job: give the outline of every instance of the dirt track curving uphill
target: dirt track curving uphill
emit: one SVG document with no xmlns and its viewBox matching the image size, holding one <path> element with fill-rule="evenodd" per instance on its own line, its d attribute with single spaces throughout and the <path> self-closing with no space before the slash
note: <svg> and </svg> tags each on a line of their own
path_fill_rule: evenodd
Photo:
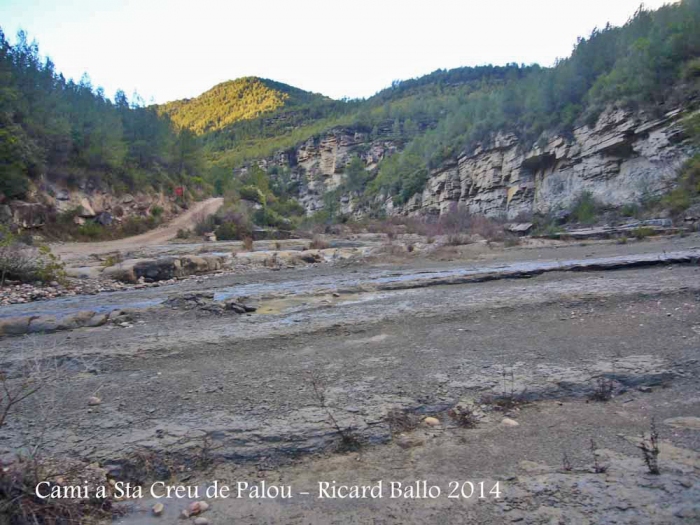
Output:
<svg viewBox="0 0 700 525">
<path fill-rule="evenodd" d="M 168 223 L 156 229 L 143 234 L 118 240 L 95 243 L 73 243 L 57 244 L 52 246 L 52 251 L 64 261 L 68 261 L 93 254 L 102 254 L 117 251 L 128 251 L 148 245 L 162 244 L 171 239 L 177 234 L 178 229 L 192 228 L 199 218 L 213 213 L 220 208 L 223 203 L 223 198 L 211 198 L 195 204 L 188 210 Z"/>
</svg>

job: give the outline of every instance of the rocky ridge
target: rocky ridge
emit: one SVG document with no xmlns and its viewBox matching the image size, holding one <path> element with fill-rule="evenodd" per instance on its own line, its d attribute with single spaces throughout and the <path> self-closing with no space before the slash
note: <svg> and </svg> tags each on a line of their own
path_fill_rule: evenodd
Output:
<svg viewBox="0 0 700 525">
<path fill-rule="evenodd" d="M 403 205 L 396 205 L 390 196 L 378 195 L 371 204 L 393 215 L 442 214 L 456 205 L 475 213 L 512 218 L 533 212 L 546 213 L 566 208 L 584 192 L 589 192 L 602 203 L 616 207 L 663 194 L 674 186 L 680 167 L 692 153 L 692 147 L 687 142 L 681 121 L 688 115 L 679 109 L 667 112 L 662 118 L 616 109 L 607 109 L 592 128 L 586 125 L 576 128 L 570 136 L 551 134 L 532 148 L 526 148 L 514 134 L 501 133 L 488 144 L 483 144 L 472 151 L 464 152 L 452 161 L 432 171 L 423 191 L 414 195 Z M 290 168 L 292 179 L 299 182 L 297 198 L 310 214 L 324 208 L 323 195 L 340 187 L 344 179 L 343 170 L 354 154 L 364 161 L 367 170 L 374 170 L 381 159 L 401 149 L 402 144 L 389 138 L 372 139 L 368 133 L 348 128 L 336 128 L 319 137 L 310 139 L 293 149 L 282 152 L 259 163 L 264 169 L 274 166 Z M 368 206 L 356 193 L 341 194 L 340 211 L 346 215 L 361 216 L 368 212 Z"/>
</svg>

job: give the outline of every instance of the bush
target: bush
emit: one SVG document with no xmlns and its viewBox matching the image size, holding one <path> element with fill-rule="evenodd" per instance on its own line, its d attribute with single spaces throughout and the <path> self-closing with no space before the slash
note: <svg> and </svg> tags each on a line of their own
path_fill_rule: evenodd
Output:
<svg viewBox="0 0 700 525">
<path fill-rule="evenodd" d="M 191 230 L 189 229 L 178 229 L 176 236 L 177 239 L 189 239 L 192 234 Z"/>
<path fill-rule="evenodd" d="M 310 244 L 309 245 L 309 249 L 326 249 L 330 246 L 325 240 L 318 236 L 314 236 Z"/>
<path fill-rule="evenodd" d="M 4 170 L 0 176 L 0 193 L 9 199 L 20 199 L 24 198 L 29 189 L 29 185 L 27 177 L 22 172 L 13 170 Z"/>
<path fill-rule="evenodd" d="M 61 282 L 65 281 L 66 275 L 64 265 L 50 250 L 48 246 L 33 247 L 23 243 L 5 227 L 0 227 L 0 286 L 4 286 L 7 279 L 18 280 L 22 282 L 30 282 L 38 280 L 45 282 L 57 281 Z"/>
<path fill-rule="evenodd" d="M 265 196 L 261 190 L 254 186 L 249 185 L 247 186 L 243 186 L 239 191 L 241 198 L 247 200 L 258 203 L 264 205 L 266 202 Z"/>
<path fill-rule="evenodd" d="M 639 227 L 637 228 L 636 228 L 632 231 L 632 235 L 638 240 L 642 240 L 654 234 L 654 230 L 652 228 L 646 227 Z"/>
<path fill-rule="evenodd" d="M 679 215 L 692 205 L 693 201 L 700 195 L 700 154 L 688 160 L 682 168 L 677 187 L 664 197 L 661 202 L 663 206 L 670 210 L 672 214 Z"/>
<path fill-rule="evenodd" d="M 279 227 L 288 226 L 290 222 L 281 216 L 273 210 L 267 207 L 263 207 L 263 208 L 256 210 L 253 216 L 253 221 L 260 226 Z"/>
<path fill-rule="evenodd" d="M 214 231 L 217 225 L 216 216 L 212 214 L 205 217 L 199 219 L 196 223 L 194 229 L 195 233 L 200 236 L 212 231 Z"/>
<path fill-rule="evenodd" d="M 589 225 L 595 223 L 601 210 L 601 206 L 595 199 L 590 192 L 585 191 L 578 197 L 571 210 L 571 216 L 573 220 L 579 223 Z"/>
<path fill-rule="evenodd" d="M 161 218 L 164 212 L 163 208 L 157 205 L 150 208 L 150 215 L 156 218 Z"/>
<path fill-rule="evenodd" d="M 217 240 L 238 240 L 239 236 L 235 223 L 229 222 L 223 224 L 219 226 L 214 230 Z"/>
<path fill-rule="evenodd" d="M 78 231 L 78 235 L 82 237 L 87 238 L 91 240 L 96 240 L 102 238 L 104 233 L 104 227 L 96 223 L 92 222 L 87 222 L 84 224 L 79 226 Z"/>
</svg>

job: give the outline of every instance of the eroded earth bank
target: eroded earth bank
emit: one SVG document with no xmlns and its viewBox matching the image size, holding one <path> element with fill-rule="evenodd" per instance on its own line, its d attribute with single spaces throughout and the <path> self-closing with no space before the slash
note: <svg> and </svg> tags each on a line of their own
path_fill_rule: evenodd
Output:
<svg viewBox="0 0 700 525">
<path fill-rule="evenodd" d="M 414 258 L 386 261 L 328 256 L 329 264 L 287 265 L 195 277 L 160 286 L 2 306 L 2 320 L 40 315 L 57 319 L 84 309 L 106 317 L 101 325 L 0 338 L 1 359 L 13 389 L 29 376 L 40 380 L 43 388 L 17 405 L 1 430 L 2 453 L 9 459 L 18 453 L 51 456 L 59 463 L 87 468 L 95 477 L 150 486 L 154 481 L 205 487 L 210 483 L 291 486 L 292 498 L 206 499 L 210 507 L 197 517 L 212 523 L 696 523 L 700 517 L 700 237 L 693 235 L 619 244 L 609 241 L 532 247 L 485 248 L 483 253 L 452 262 Z M 119 523 L 174 523 L 192 500 L 165 500 L 161 517 L 153 517 L 154 498 L 115 501 Z M 382 499 L 319 498 L 319 480 L 346 485 L 374 485 L 384 483 Z M 439 498 L 391 498 L 390 482 L 412 485 L 419 479 L 442 488 Z M 498 482 L 502 497 L 478 498 L 481 480 L 489 490 Z M 639 447 L 644 441 L 661 473 L 652 474 Z M 59 484 L 71 482 L 70 469 L 51 478 Z M 475 494 L 463 498 L 462 482 L 474 482 Z M 658 435 L 658 451 L 650 440 L 653 427 Z"/>
</svg>

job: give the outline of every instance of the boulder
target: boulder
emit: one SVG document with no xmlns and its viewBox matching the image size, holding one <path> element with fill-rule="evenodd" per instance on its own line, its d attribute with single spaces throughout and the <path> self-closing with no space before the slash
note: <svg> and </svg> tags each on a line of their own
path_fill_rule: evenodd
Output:
<svg viewBox="0 0 700 525">
<path fill-rule="evenodd" d="M 111 213 L 107 212 L 100 212 L 95 218 L 95 222 L 103 226 L 110 226 L 113 222 L 113 217 Z"/>
<path fill-rule="evenodd" d="M 133 272 L 137 280 L 142 277 L 153 281 L 168 280 L 178 276 L 182 275 L 181 268 L 181 263 L 179 259 L 171 257 L 167 257 L 153 260 L 143 260 L 133 265 Z M 206 261 L 202 263 L 206 266 Z"/>
<path fill-rule="evenodd" d="M 56 192 L 56 194 L 55 198 L 58 200 L 62 201 L 66 201 L 70 200 L 70 194 L 68 190 L 66 189 L 61 189 Z"/>
<path fill-rule="evenodd" d="M 6 336 L 23 335 L 27 333 L 31 319 L 31 317 L 14 317 L 12 318 L 0 319 L 0 336 Z"/>
<path fill-rule="evenodd" d="M 180 258 L 180 264 L 182 268 L 186 275 L 197 273 L 205 272 L 209 270 L 209 265 L 206 258 L 193 255 L 187 255 Z"/>
<path fill-rule="evenodd" d="M 52 316 L 41 316 L 32 318 L 28 326 L 27 333 L 51 333 L 56 331 L 60 329 L 60 324 L 56 318 Z"/>
<path fill-rule="evenodd" d="M 80 204 L 77 211 L 77 216 L 84 218 L 92 218 L 96 216 L 96 214 L 88 199 L 83 197 L 80 201 Z"/>
<path fill-rule="evenodd" d="M 22 228 L 31 228 L 43 226 L 45 224 L 47 217 L 47 211 L 46 207 L 38 203 L 13 202 L 10 206 L 12 212 L 13 222 L 18 226 Z"/>
<path fill-rule="evenodd" d="M 101 277 L 105 278 L 133 284 L 137 282 L 138 279 L 134 271 L 133 265 L 121 264 L 117 264 L 117 265 L 105 268 L 102 272 Z"/>
<path fill-rule="evenodd" d="M 207 267 L 207 271 L 213 272 L 221 269 L 223 265 L 222 258 L 214 256 L 207 256 L 203 258 L 206 260 Z"/>
<path fill-rule="evenodd" d="M 80 311 L 80 312 L 66 316 L 60 319 L 60 325 L 58 329 L 63 330 L 68 330 L 82 327 L 90 325 L 95 315 L 95 311 Z"/>
</svg>

